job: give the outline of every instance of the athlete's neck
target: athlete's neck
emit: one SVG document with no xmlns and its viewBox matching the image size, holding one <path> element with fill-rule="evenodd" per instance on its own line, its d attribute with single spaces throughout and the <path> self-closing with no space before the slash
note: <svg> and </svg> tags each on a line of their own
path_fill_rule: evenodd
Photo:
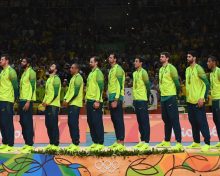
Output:
<svg viewBox="0 0 220 176">
<path fill-rule="evenodd" d="M 216 70 L 216 66 L 214 66 L 211 70 L 214 72 Z"/>
<path fill-rule="evenodd" d="M 49 75 L 52 76 L 56 75 L 56 73 L 54 72 Z"/>
<path fill-rule="evenodd" d="M 196 64 L 196 62 L 194 62 L 189 65 L 192 67 L 194 67 Z"/>
<path fill-rule="evenodd" d="M 163 65 L 164 66 L 168 65 L 170 63 L 168 62 L 164 62 Z"/>
<path fill-rule="evenodd" d="M 74 76 L 78 74 L 78 72 L 75 73 L 74 72 L 72 76 Z"/>
<path fill-rule="evenodd" d="M 113 67 L 118 63 L 113 63 L 112 62 L 111 67 Z"/>
<path fill-rule="evenodd" d="M 141 65 L 140 67 L 136 68 L 137 72 L 138 71 L 142 69 Z"/>
<path fill-rule="evenodd" d="M 27 66 L 24 70 L 24 71 L 28 70 L 29 66 Z"/>
<path fill-rule="evenodd" d="M 7 65 L 1 67 L 3 67 L 3 69 L 5 69 L 9 67 L 8 63 Z"/>
<path fill-rule="evenodd" d="M 96 66 L 92 68 L 92 72 L 93 71 L 98 67 Z"/>
</svg>

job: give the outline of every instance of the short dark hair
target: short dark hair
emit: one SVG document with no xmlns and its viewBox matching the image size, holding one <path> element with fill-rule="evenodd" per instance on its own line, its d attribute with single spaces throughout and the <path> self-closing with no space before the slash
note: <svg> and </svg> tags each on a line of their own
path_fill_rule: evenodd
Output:
<svg viewBox="0 0 220 176">
<path fill-rule="evenodd" d="M 99 63 L 100 62 L 100 58 L 98 56 L 94 56 L 90 58 L 94 58 L 94 61 Z"/>
<path fill-rule="evenodd" d="M 75 65 L 77 69 L 81 70 L 80 69 L 80 67 L 78 63 L 74 63 L 71 65 Z"/>
<path fill-rule="evenodd" d="M 114 53 L 110 53 L 110 55 L 113 55 L 116 60 L 116 63 L 118 59 L 118 55 L 117 54 L 113 52 Z"/>
<path fill-rule="evenodd" d="M 170 58 L 171 56 L 169 52 L 163 51 L 165 52 L 161 52 L 160 55 L 165 55 L 166 58 Z"/>
<path fill-rule="evenodd" d="M 25 59 L 27 63 L 31 65 L 32 63 L 32 59 L 28 57 L 24 57 L 23 59 Z"/>
<path fill-rule="evenodd" d="M 100 62 L 100 58 L 97 56 L 93 56 L 90 58 L 94 58 L 94 61 L 98 63 L 97 65 L 99 68 L 101 63 Z"/>
<path fill-rule="evenodd" d="M 214 62 L 217 62 L 217 58 L 215 56 L 211 55 L 210 56 L 209 54 L 208 59 L 210 59 Z"/>
<path fill-rule="evenodd" d="M 134 58 L 140 60 L 138 61 L 143 63 L 144 61 L 144 60 L 141 56 L 137 56 Z"/>
<path fill-rule="evenodd" d="M 198 56 L 196 51 L 192 50 L 190 51 L 189 51 L 186 53 L 191 55 L 192 55 L 192 56 L 197 58 Z"/>
<path fill-rule="evenodd" d="M 8 54 L 2 54 L 1 57 L 5 57 L 6 60 L 10 61 L 10 58 Z"/>
<path fill-rule="evenodd" d="M 56 65 L 57 74 L 60 70 L 60 67 L 58 63 L 52 63 L 53 66 L 53 64 Z"/>
</svg>

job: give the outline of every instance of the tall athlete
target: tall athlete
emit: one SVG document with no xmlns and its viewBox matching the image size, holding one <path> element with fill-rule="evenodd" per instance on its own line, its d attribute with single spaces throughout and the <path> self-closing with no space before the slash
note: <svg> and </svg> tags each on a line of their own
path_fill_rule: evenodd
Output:
<svg viewBox="0 0 220 176">
<path fill-rule="evenodd" d="M 79 72 L 79 65 L 77 64 L 72 64 L 71 69 L 70 67 L 70 72 L 72 76 L 69 85 L 66 95 L 65 95 L 63 104 L 64 106 L 68 106 L 68 123 L 71 139 L 72 137 L 72 144 L 69 145 L 66 149 L 73 152 L 74 151 L 78 151 L 79 149 L 80 137 L 79 132 L 79 116 L 80 110 L 83 105 L 83 79 Z"/>
<path fill-rule="evenodd" d="M 87 147 L 87 150 L 94 151 L 99 151 L 104 149 L 104 133 L 103 118 L 103 114 L 102 110 L 103 104 L 102 94 L 104 89 L 104 76 L 100 69 L 98 67 L 99 62 L 98 58 L 95 56 L 91 58 L 90 59 L 90 63 L 89 63 L 92 70 L 89 75 L 87 79 L 86 90 L 86 94 L 85 98 L 86 100 L 87 120 L 90 130 L 90 132 L 93 143 L 91 146 Z"/>
<path fill-rule="evenodd" d="M 135 108 L 135 112 L 136 114 L 139 127 L 139 131 L 141 135 L 141 142 L 134 146 L 134 149 L 137 150 L 143 151 L 149 149 L 150 131 L 150 127 L 148 109 L 148 105 L 147 101 L 149 100 L 150 90 L 150 84 L 148 74 L 146 70 L 142 68 L 143 60 L 141 57 L 136 57 L 134 64 L 136 70 L 133 74 L 133 103 Z"/>
<path fill-rule="evenodd" d="M 108 86 L 109 102 L 111 118 L 115 130 L 116 138 L 117 141 L 109 147 L 112 150 L 125 150 L 124 141 L 125 133 L 125 129 L 123 115 L 123 107 L 124 89 L 125 77 L 125 73 L 121 66 L 117 64 L 117 58 L 116 54 L 112 53 L 109 57 L 109 62 L 111 66 L 108 77 Z"/>
<path fill-rule="evenodd" d="M 188 107 L 188 115 L 192 128 L 193 138 L 194 142 L 189 146 L 186 148 L 200 148 L 200 130 L 202 134 L 203 135 L 205 144 L 200 151 L 204 152 L 208 151 L 210 148 L 210 133 L 206 115 L 205 106 L 205 102 L 208 97 L 209 88 L 210 86 L 206 75 L 202 67 L 196 63 L 197 55 L 195 51 L 189 51 L 187 55 L 187 60 L 189 65 L 190 65 L 186 70 L 186 96 Z"/>
<path fill-rule="evenodd" d="M 49 71 L 50 77 L 47 79 L 45 89 L 45 97 L 44 97 L 42 105 L 45 107 L 46 107 L 45 114 L 45 122 L 47 130 L 48 136 L 49 136 L 50 144 L 45 147 L 44 150 L 53 150 L 58 151 L 59 149 L 59 134 L 58 121 L 58 117 L 60 105 L 60 97 L 61 85 L 61 81 L 57 74 L 58 70 L 58 65 L 56 64 L 52 64 L 50 67 Z"/>
<path fill-rule="evenodd" d="M 31 59 L 29 58 L 24 58 L 23 60 L 22 58 L 21 66 L 24 70 L 24 71 L 21 77 L 20 84 L 20 100 L 19 105 L 20 119 L 20 123 L 22 128 L 22 132 L 25 143 L 25 145 L 21 148 L 21 152 L 24 153 L 29 153 L 34 149 L 33 144 L 34 131 L 33 126 L 33 101 L 36 101 L 36 72 L 32 69 L 31 64 Z"/>
<path fill-rule="evenodd" d="M 179 119 L 179 115 L 177 103 L 177 95 L 179 94 L 180 88 L 180 84 L 178 78 L 178 73 L 176 69 L 173 65 L 169 63 L 170 55 L 168 52 L 162 52 L 160 55 L 160 61 L 162 64 L 162 66 L 159 71 L 159 85 L 161 98 L 161 102 L 162 118 L 164 122 L 165 138 L 161 143 L 156 146 L 159 147 L 169 147 L 171 146 L 170 142 L 171 138 L 172 129 L 174 130 L 175 136 L 177 142 L 175 146 L 174 145 L 174 150 L 183 150 L 183 146 L 181 143 L 181 129 Z"/>
<path fill-rule="evenodd" d="M 0 74 L 0 128 L 2 136 L 2 144 L 0 147 L 0 152 L 10 152 L 14 151 L 13 144 L 14 146 L 14 134 L 13 113 L 13 106 L 15 101 L 18 97 L 19 92 L 18 87 L 17 75 L 15 71 L 9 64 L 9 60 L 10 60 L 8 55 L 1 55 L 0 65 L 3 69 Z"/>
<path fill-rule="evenodd" d="M 218 67 L 217 66 L 217 61 L 216 57 L 212 56 L 210 56 L 209 55 L 207 64 L 209 69 L 211 69 L 212 72 L 210 74 L 210 81 L 212 104 L 213 120 L 216 126 L 216 128 L 219 140 L 220 141 L 220 68 Z M 216 148 L 220 148 L 220 142 L 218 142 L 217 144 L 212 147 Z"/>
</svg>

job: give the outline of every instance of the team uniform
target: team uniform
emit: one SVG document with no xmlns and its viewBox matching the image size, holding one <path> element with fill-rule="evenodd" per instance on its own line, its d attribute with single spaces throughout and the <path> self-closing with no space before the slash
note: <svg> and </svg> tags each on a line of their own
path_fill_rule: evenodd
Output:
<svg viewBox="0 0 220 176">
<path fill-rule="evenodd" d="M 111 119 L 113 123 L 114 129 L 115 129 L 116 139 L 120 141 L 123 141 L 125 136 L 125 129 L 123 115 L 123 107 L 124 89 L 125 77 L 125 73 L 123 69 L 117 64 L 116 64 L 110 69 L 108 77 L 108 84 L 109 104 Z M 114 148 L 118 150 L 122 149 L 123 151 L 124 147 L 124 146 L 115 142 L 111 147 L 110 145 L 110 149 L 114 149 Z M 116 100 L 118 103 L 116 108 L 112 108 L 111 105 L 112 102 Z"/>
<path fill-rule="evenodd" d="M 216 126 L 216 128 L 219 140 L 220 142 L 220 68 L 216 67 L 210 74 L 211 91 L 212 103 L 213 120 Z M 220 143 L 218 143 L 214 146 L 219 148 L 220 147 Z"/>
<path fill-rule="evenodd" d="M 90 73 L 87 79 L 86 90 L 86 94 L 85 98 L 86 100 L 87 120 L 90 130 L 90 132 L 93 143 L 90 147 L 86 148 L 89 150 L 101 150 L 105 147 L 103 146 L 104 142 L 104 136 L 103 115 L 102 111 L 103 103 L 102 95 L 104 87 L 104 76 L 100 69 L 98 68 L 94 68 Z M 95 109 L 93 106 L 96 101 L 100 102 L 100 105 L 98 109 Z"/>
<path fill-rule="evenodd" d="M 80 110 L 83 105 L 83 80 L 82 76 L 78 73 L 74 75 L 73 75 L 70 81 L 68 89 L 66 94 L 63 100 L 69 104 L 68 109 L 68 123 L 70 134 L 72 141 L 72 145 L 71 145 L 66 149 L 73 150 L 78 150 L 79 148 L 78 146 L 80 142 L 79 137 L 80 139 L 79 130 L 79 116 Z"/>
<path fill-rule="evenodd" d="M 43 102 L 47 104 L 45 112 L 45 122 L 47 130 L 48 136 L 49 136 L 50 144 L 44 149 L 52 149 L 56 150 L 59 148 L 57 147 L 59 144 L 59 134 L 58 121 L 58 117 L 60 105 L 60 99 L 61 83 L 60 78 L 56 75 L 49 75 L 51 76 L 47 79 L 45 89 L 45 96 Z"/>
<path fill-rule="evenodd" d="M 135 112 L 136 114 L 139 127 L 139 131 L 141 135 L 141 141 L 143 141 L 139 143 L 133 148 L 139 150 L 144 150 L 148 148 L 150 146 L 148 145 L 150 138 L 150 127 L 148 109 L 148 104 L 147 102 L 149 98 L 150 92 L 150 84 L 148 74 L 146 70 L 142 68 L 139 69 L 133 73 L 133 104 L 135 108 Z"/>
<path fill-rule="evenodd" d="M 15 71 L 12 67 L 8 66 L 4 68 L 0 74 L 0 126 L 2 137 L 2 144 L 4 144 L 0 146 L 0 151 L 3 152 L 8 152 L 13 150 L 14 140 L 14 133 L 13 114 L 13 106 L 14 102 L 18 97 L 19 92 L 18 88 L 18 84 L 17 75 Z"/>
<path fill-rule="evenodd" d="M 20 120 L 20 125 L 21 123 L 23 137 L 26 145 L 22 148 L 24 149 L 29 146 L 33 146 L 34 129 L 33 128 L 33 102 L 36 101 L 36 73 L 30 66 L 28 69 L 24 71 L 21 77 L 20 84 L 20 100 L 19 104 Z M 23 108 L 27 101 L 30 101 L 30 105 L 28 110 L 26 111 L 23 110 Z"/>
<path fill-rule="evenodd" d="M 186 96 L 188 107 L 188 112 L 189 120 L 191 124 L 192 128 L 193 138 L 194 142 L 187 148 L 193 148 L 200 147 L 200 130 L 202 134 L 203 135 L 205 144 L 208 144 L 204 147 L 209 147 L 210 143 L 210 135 L 209 128 L 206 116 L 205 105 L 202 107 L 198 107 L 198 100 L 201 99 L 207 99 L 209 88 L 209 83 L 205 73 L 203 69 L 200 65 L 197 64 L 192 67 L 193 66 L 189 66 L 186 70 Z"/>
<path fill-rule="evenodd" d="M 162 119 L 164 123 L 164 127 L 165 137 L 163 142 L 157 145 L 157 147 L 168 147 L 172 146 L 170 144 L 172 129 L 174 130 L 175 136 L 177 143 L 176 147 L 179 149 L 182 149 L 181 140 L 181 129 L 179 119 L 178 105 L 177 100 L 177 96 L 180 90 L 180 84 L 178 78 L 178 73 L 176 69 L 172 64 L 168 63 L 167 65 L 161 67 L 159 71 L 159 85 L 160 91 L 161 101 Z"/>
</svg>

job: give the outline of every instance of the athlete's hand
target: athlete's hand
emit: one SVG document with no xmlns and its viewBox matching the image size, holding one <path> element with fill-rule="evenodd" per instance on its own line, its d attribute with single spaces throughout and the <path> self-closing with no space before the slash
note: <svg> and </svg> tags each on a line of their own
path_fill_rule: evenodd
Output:
<svg viewBox="0 0 220 176">
<path fill-rule="evenodd" d="M 177 95 L 177 98 L 180 99 L 183 94 L 182 90 L 181 89 Z"/>
<path fill-rule="evenodd" d="M 45 107 L 49 105 L 43 102 L 42 105 Z"/>
<path fill-rule="evenodd" d="M 30 106 L 30 101 L 27 101 L 23 108 L 23 111 L 28 111 L 28 110 Z"/>
<path fill-rule="evenodd" d="M 204 103 L 204 99 L 200 98 L 198 101 L 198 106 L 199 108 L 203 107 Z"/>
<path fill-rule="evenodd" d="M 96 102 L 98 101 L 94 102 L 93 107 L 95 108 L 93 109 L 98 109 L 100 106 L 100 102 Z"/>
<path fill-rule="evenodd" d="M 117 108 L 118 102 L 117 101 L 113 101 L 111 104 L 112 109 L 113 108 Z"/>
<path fill-rule="evenodd" d="M 68 107 L 68 102 L 64 101 L 62 105 L 64 106 L 62 107 Z"/>
</svg>

